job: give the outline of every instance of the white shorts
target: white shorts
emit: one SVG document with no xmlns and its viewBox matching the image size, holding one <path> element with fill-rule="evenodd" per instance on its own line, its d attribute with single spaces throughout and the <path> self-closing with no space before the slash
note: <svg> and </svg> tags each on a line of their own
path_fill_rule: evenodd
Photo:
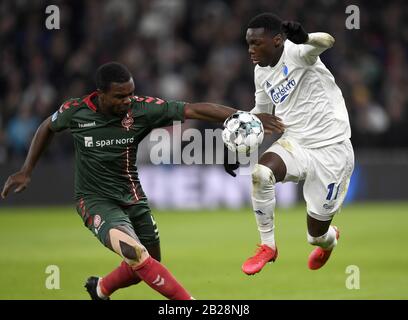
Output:
<svg viewBox="0 0 408 320">
<path fill-rule="evenodd" d="M 351 141 L 348 139 L 341 142 L 319 148 L 311 149 L 303 147 L 289 137 L 279 139 L 264 153 L 271 152 L 276 153 L 281 157 L 285 164 L 287 169 L 287 173 L 283 182 L 298 182 L 304 180 L 303 193 L 307 206 L 307 211 L 310 216 L 318 220 L 323 221 L 331 220 L 334 214 L 340 209 L 346 195 L 349 183 L 354 167 L 354 154 Z"/>
</svg>

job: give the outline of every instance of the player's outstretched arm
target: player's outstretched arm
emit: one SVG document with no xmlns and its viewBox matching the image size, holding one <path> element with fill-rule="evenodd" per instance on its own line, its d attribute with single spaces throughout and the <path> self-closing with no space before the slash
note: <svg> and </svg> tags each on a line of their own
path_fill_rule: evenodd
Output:
<svg viewBox="0 0 408 320">
<path fill-rule="evenodd" d="M 31 180 L 31 175 L 34 168 L 36 164 L 42 153 L 51 140 L 55 133 L 50 129 L 51 117 L 44 120 L 37 130 L 32 140 L 28 154 L 24 163 L 21 170 L 9 176 L 4 186 L 2 191 L 1 196 L 4 200 L 6 198 L 10 190 L 13 189 L 17 193 L 23 191 L 27 187 Z"/>
<path fill-rule="evenodd" d="M 238 111 L 237 109 L 231 108 L 229 107 L 211 103 L 187 103 L 185 106 L 185 119 L 194 119 L 215 122 L 224 122 L 229 116 Z M 273 132 L 282 133 L 284 130 L 284 126 L 281 121 L 281 119 L 273 115 L 265 113 L 261 113 L 257 115 L 263 124 L 264 128 L 266 134 L 270 134 Z"/>
<path fill-rule="evenodd" d="M 233 108 L 221 105 L 211 103 L 207 103 L 187 103 L 185 106 L 185 119 L 192 119 L 208 121 L 213 122 L 222 122 L 231 115 L 238 111 Z"/>
</svg>

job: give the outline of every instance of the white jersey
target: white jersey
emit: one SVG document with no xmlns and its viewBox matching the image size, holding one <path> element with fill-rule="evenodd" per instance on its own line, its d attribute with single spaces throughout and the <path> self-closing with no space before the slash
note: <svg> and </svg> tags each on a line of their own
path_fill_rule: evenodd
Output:
<svg viewBox="0 0 408 320">
<path fill-rule="evenodd" d="M 351 137 L 351 132 L 348 115 L 343 96 L 333 76 L 320 59 L 312 46 L 307 44 L 297 45 L 286 39 L 281 59 L 274 67 L 260 67 L 258 64 L 255 68 L 255 108 L 250 112 L 257 113 L 271 113 L 274 107 L 275 115 L 281 118 L 286 128 L 284 135 L 293 138 L 299 145 L 309 148 L 317 148 L 343 141 Z"/>
</svg>

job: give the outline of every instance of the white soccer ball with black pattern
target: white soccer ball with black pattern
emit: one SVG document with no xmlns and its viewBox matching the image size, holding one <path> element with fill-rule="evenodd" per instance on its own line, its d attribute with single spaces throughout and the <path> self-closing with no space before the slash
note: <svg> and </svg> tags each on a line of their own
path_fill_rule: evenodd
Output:
<svg viewBox="0 0 408 320">
<path fill-rule="evenodd" d="M 264 137 L 264 129 L 261 121 L 256 115 L 243 111 L 238 111 L 226 119 L 224 123 L 224 129 L 222 133 L 223 141 L 227 148 L 233 152 L 244 153 L 248 154 L 256 150 L 262 142 Z"/>
</svg>

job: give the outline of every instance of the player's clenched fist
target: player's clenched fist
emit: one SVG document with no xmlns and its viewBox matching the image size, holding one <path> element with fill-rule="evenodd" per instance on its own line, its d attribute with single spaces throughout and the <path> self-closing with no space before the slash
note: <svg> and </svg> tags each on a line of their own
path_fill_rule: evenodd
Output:
<svg viewBox="0 0 408 320">
<path fill-rule="evenodd" d="M 22 171 L 20 171 L 16 173 L 8 177 L 8 178 L 4 186 L 2 191 L 1 196 L 4 200 L 6 198 L 10 190 L 14 188 L 16 193 L 23 191 L 27 186 L 30 183 L 31 179 L 29 175 Z"/>
<path fill-rule="evenodd" d="M 282 24 L 282 31 L 287 35 L 287 39 L 291 41 L 296 44 L 301 44 L 305 43 L 308 39 L 308 34 L 299 22 L 293 21 L 283 21 Z"/>
</svg>

